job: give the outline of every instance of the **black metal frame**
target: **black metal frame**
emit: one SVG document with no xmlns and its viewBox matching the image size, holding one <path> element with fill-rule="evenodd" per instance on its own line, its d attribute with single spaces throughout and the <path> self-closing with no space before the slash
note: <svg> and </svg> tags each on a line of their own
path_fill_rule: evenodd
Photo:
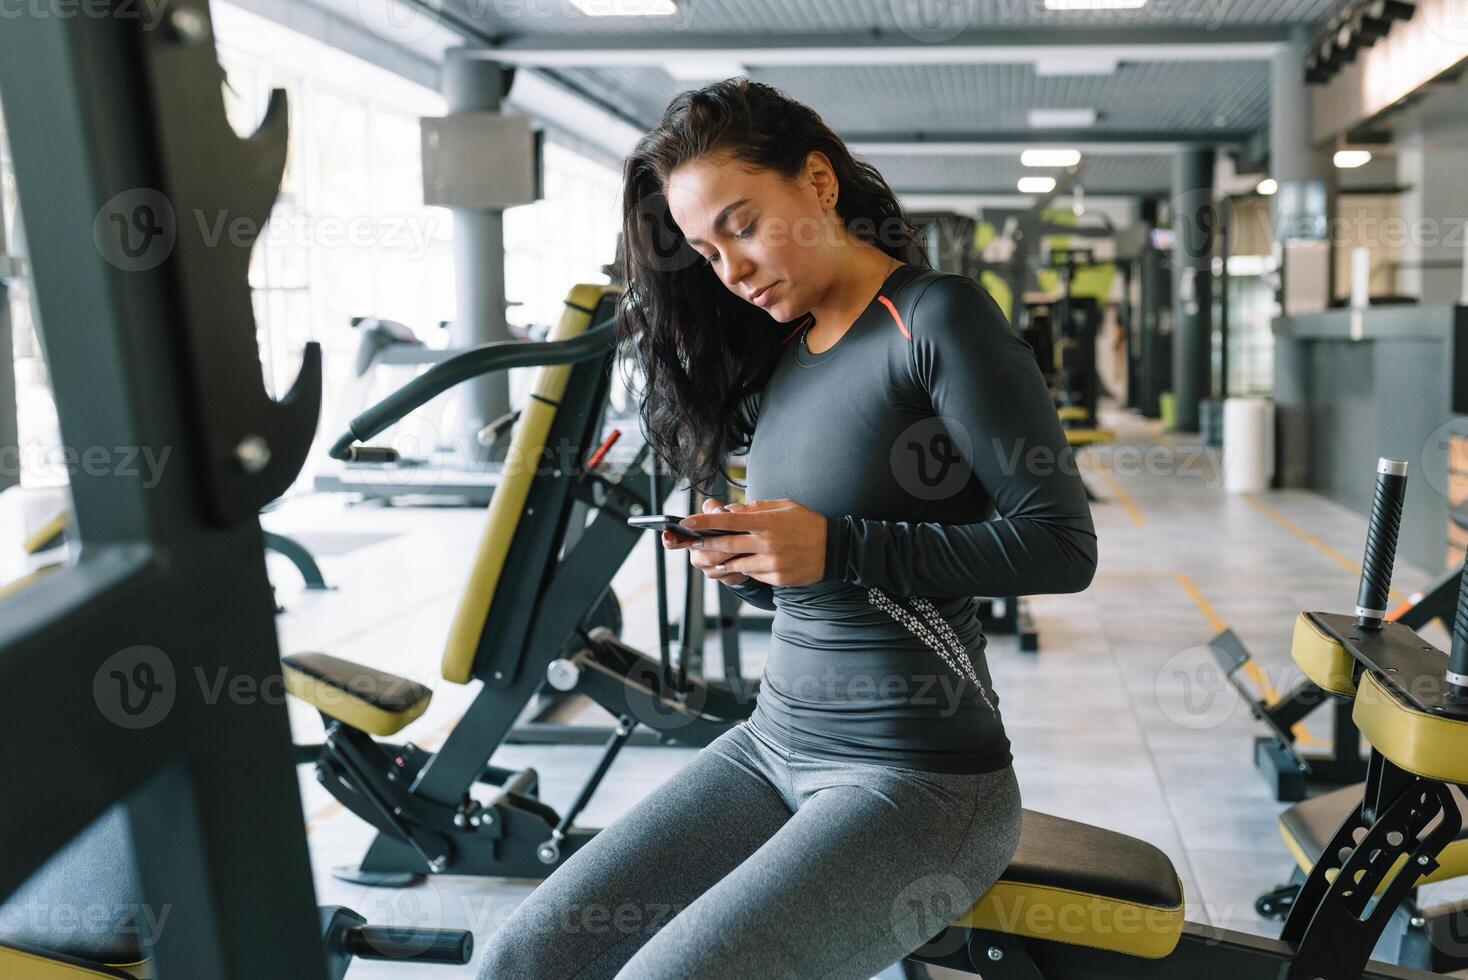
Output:
<svg viewBox="0 0 1468 980">
<path fill-rule="evenodd" d="M 643 445 L 622 471 L 608 474 L 587 465 L 599 438 L 612 365 L 611 298 L 597 310 L 585 310 L 597 326 L 572 340 L 541 343 L 503 342 L 486 345 L 445 360 L 357 418 L 331 452 L 340 459 L 363 453 L 355 442 L 371 438 L 407 412 L 462 380 L 511 366 L 568 363 L 572 370 L 546 440 L 558 459 L 574 459 L 569 472 L 558 465 L 544 466 L 533 477 L 527 510 L 510 544 L 504 567 L 514 569 L 517 585 L 498 590 L 488 610 L 470 675 L 483 686 L 441 747 L 431 754 L 410 746 L 377 746 L 363 733 L 334 723 L 323 748 L 302 750 L 301 761 L 316 761 L 318 777 L 329 793 L 380 831 L 359 867 L 338 872 L 347 880 L 383 885 L 409 885 L 431 872 L 542 878 L 595 833 L 571 826 L 639 724 L 658 733 L 658 739 L 693 746 L 705 745 L 753 709 L 755 686 L 709 684 L 672 660 L 666 640 L 657 660 L 621 644 L 606 629 L 587 632 L 582 625 L 608 594 L 614 576 L 643 533 L 627 525 L 626 518 L 652 512 L 667 494 L 648 465 L 650 447 Z M 585 694 L 620 720 L 614 730 L 603 732 L 604 754 L 569 811 L 560 815 L 534 797 L 538 776 L 499 769 L 488 762 L 496 748 L 507 741 L 526 706 L 543 686 L 554 661 L 576 681 L 562 690 Z M 485 783 L 502 787 L 491 801 L 477 800 L 470 791 Z"/>
<path fill-rule="evenodd" d="M 1210 652 L 1257 719 L 1269 729 L 1270 735 L 1255 738 L 1254 762 L 1279 802 L 1299 802 L 1307 797 L 1311 788 L 1334 788 L 1361 782 L 1367 776 L 1368 759 L 1360 753 L 1360 733 L 1351 718 L 1352 705 L 1350 699 L 1333 696 L 1306 678 L 1272 704 L 1259 699 L 1239 674 L 1252 657 L 1236 633 L 1227 629 L 1210 640 Z M 1461 568 L 1443 574 L 1407 606 L 1395 613 L 1392 621 L 1416 630 L 1440 619 L 1450 632 L 1453 626 L 1454 608 L 1460 590 Z M 1296 746 L 1295 725 L 1325 705 L 1331 706 L 1331 747 L 1320 753 L 1304 753 Z"/>
<path fill-rule="evenodd" d="M 126 803 L 144 900 L 171 908 L 170 923 L 151 951 L 162 978 L 326 978 L 285 709 L 266 699 L 211 699 L 195 680 L 195 670 L 263 684 L 278 671 L 273 609 L 256 511 L 292 479 L 313 434 L 321 368 L 314 348 L 287 403 L 271 402 L 261 380 L 245 274 L 249 245 L 203 240 L 196 214 L 225 214 L 263 226 L 281 173 L 285 102 L 276 98 L 260 135 L 241 141 L 225 121 L 207 6 L 200 0 L 170 0 L 160 30 L 144 31 L 137 17 L 12 17 L 0 33 L 0 80 L 23 213 L 31 215 L 29 253 L 63 438 L 68 447 L 148 447 L 171 454 L 155 487 L 122 466 L 105 475 L 76 472 L 71 487 L 81 551 L 75 564 L 0 602 L 0 687 L 15 695 L 0 720 L 0 737 L 20 764 L 10 767 L 0 819 L 0 895 L 6 895 L 109 805 Z M 138 189 L 150 189 L 173 208 L 173 247 L 150 269 L 109 263 L 102 241 L 115 214 L 131 230 L 144 215 L 137 205 Z M 108 658 L 138 646 L 144 662 L 171 668 L 172 677 L 132 691 L 145 712 L 171 694 L 173 705 L 150 727 L 119 726 L 107 713 Z"/>
<path fill-rule="evenodd" d="M 1020 650 L 1029 653 L 1040 652 L 1039 635 L 1026 601 L 1023 597 L 992 598 L 981 597 L 977 599 L 979 606 L 979 615 L 985 635 L 1013 635 L 1017 637 Z"/>
<path fill-rule="evenodd" d="M 1176 950 L 1163 959 L 1146 959 L 1103 950 L 975 929 L 963 930 L 952 928 L 933 940 L 922 950 L 909 957 L 909 961 L 934 964 L 967 974 L 981 975 L 984 980 L 1211 980 L 1281 980 L 1296 962 L 1294 946 L 1279 940 L 1196 924 L 1186 923 Z M 1316 973 L 1308 976 L 1340 980 L 1430 980 L 1436 974 L 1372 961 L 1367 967 L 1348 973 Z"/>
</svg>

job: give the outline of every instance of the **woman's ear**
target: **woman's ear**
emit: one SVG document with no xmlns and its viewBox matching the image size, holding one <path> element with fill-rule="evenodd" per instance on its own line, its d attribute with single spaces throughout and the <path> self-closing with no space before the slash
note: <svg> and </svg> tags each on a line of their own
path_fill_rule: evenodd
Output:
<svg viewBox="0 0 1468 980">
<path fill-rule="evenodd" d="M 819 206 L 826 211 L 835 206 L 839 191 L 835 172 L 830 160 L 822 151 L 814 150 L 808 154 L 806 164 L 807 177 L 814 192 Z"/>
</svg>

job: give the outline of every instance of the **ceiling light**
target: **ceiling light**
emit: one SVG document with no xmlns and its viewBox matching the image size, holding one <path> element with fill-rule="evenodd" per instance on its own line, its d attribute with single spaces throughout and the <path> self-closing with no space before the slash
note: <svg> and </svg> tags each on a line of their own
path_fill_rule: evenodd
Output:
<svg viewBox="0 0 1468 980">
<path fill-rule="evenodd" d="M 1093 126 L 1097 118 L 1096 109 L 1087 108 L 1085 109 L 1031 109 L 1027 115 L 1030 128 L 1081 128 Z"/>
<path fill-rule="evenodd" d="M 1081 155 L 1079 151 L 1074 149 L 1052 148 L 1032 148 L 1023 151 L 1020 158 L 1022 166 L 1040 168 L 1063 168 L 1075 166 L 1081 161 Z"/>
<path fill-rule="evenodd" d="M 1147 0 L 1045 0 L 1045 7 L 1050 10 L 1066 11 L 1081 10 L 1127 10 L 1138 9 L 1146 5 Z"/>
<path fill-rule="evenodd" d="M 1072 55 L 1064 57 L 1037 59 L 1034 64 L 1034 72 L 1037 77 L 1097 76 L 1106 76 L 1114 73 L 1119 64 L 1118 59 L 1083 55 Z"/>
<path fill-rule="evenodd" d="M 747 74 L 747 70 L 744 65 L 733 61 L 699 60 L 697 61 L 674 61 L 664 64 L 664 69 L 674 80 L 686 82 L 717 81 Z"/>
<path fill-rule="evenodd" d="M 1278 189 L 1278 182 L 1272 178 L 1265 178 L 1258 183 L 1255 189 L 1257 193 L 1263 196 L 1270 196 L 1275 194 Z"/>
<path fill-rule="evenodd" d="M 594 17 L 613 16 L 624 17 L 647 16 L 667 16 L 675 14 L 677 10 L 673 0 L 571 0 L 572 5 L 586 15 Z"/>
<path fill-rule="evenodd" d="M 1019 192 L 1030 194 L 1041 194 L 1048 193 L 1054 190 L 1057 184 L 1053 177 L 1043 176 L 1025 176 L 1018 180 L 1017 188 Z"/>
<path fill-rule="evenodd" d="M 1352 169 L 1360 167 L 1369 162 L 1372 158 L 1371 152 L 1367 150 L 1340 150 L 1335 152 L 1333 159 L 1335 167 L 1341 169 Z"/>
</svg>

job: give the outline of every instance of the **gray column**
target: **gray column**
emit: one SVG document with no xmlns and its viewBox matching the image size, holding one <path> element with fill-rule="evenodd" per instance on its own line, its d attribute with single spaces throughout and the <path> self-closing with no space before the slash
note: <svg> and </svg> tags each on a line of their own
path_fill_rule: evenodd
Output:
<svg viewBox="0 0 1468 980">
<path fill-rule="evenodd" d="M 1176 233 L 1173 258 L 1174 305 L 1173 382 L 1177 431 L 1194 432 L 1199 431 L 1199 402 L 1209 397 L 1212 301 L 1211 268 L 1217 213 L 1213 198 L 1214 150 L 1207 147 L 1188 147 L 1180 150 L 1174 160 L 1172 222 Z"/>
<path fill-rule="evenodd" d="M 0 491 L 19 483 L 18 424 L 17 392 L 14 371 L 14 356 L 9 289 L 7 282 L 11 263 L 6 240 L 7 224 L 3 196 L 0 196 Z"/>
<path fill-rule="evenodd" d="M 1279 46 L 1271 61 L 1270 146 L 1270 176 L 1282 184 L 1289 181 L 1328 178 L 1332 169 L 1328 152 L 1315 150 L 1311 137 L 1312 126 L 1311 93 L 1304 80 L 1304 63 L 1308 34 L 1296 29 L 1288 43 Z"/>
<path fill-rule="evenodd" d="M 1468 151 L 1458 148 L 1468 144 L 1468 125 L 1457 121 L 1429 119 L 1426 124 L 1398 134 L 1397 179 L 1406 189 L 1399 197 L 1402 218 L 1412 233 L 1402 236 L 1399 257 L 1403 264 L 1397 276 L 1396 291 L 1419 299 L 1425 305 L 1452 305 L 1461 302 L 1464 292 L 1465 235 L 1463 202 L 1468 199 Z"/>
<path fill-rule="evenodd" d="M 449 344 L 457 349 L 510 338 L 506 324 L 503 219 L 502 211 L 476 208 L 453 208 L 456 315 L 449 332 Z M 457 48 L 447 51 L 443 74 L 443 89 L 449 115 L 500 111 L 505 86 L 504 68 L 497 62 L 471 57 L 469 49 Z M 508 374 L 501 373 L 466 383 L 459 389 L 465 430 L 454 434 L 465 455 L 484 461 L 489 453 L 474 440 L 479 429 L 510 410 Z"/>
<path fill-rule="evenodd" d="M 1313 121 L 1311 92 L 1304 79 L 1304 60 L 1310 37 L 1307 28 L 1296 28 L 1291 34 L 1289 42 L 1278 47 L 1271 61 L 1270 150 L 1270 174 L 1283 189 L 1287 184 L 1310 181 L 1324 181 L 1326 189 L 1326 217 L 1332 220 L 1336 214 L 1336 177 L 1331 147 L 1317 148 L 1312 141 Z M 1271 213 L 1278 228 L 1278 208 L 1288 195 L 1277 192 L 1271 203 Z M 1328 262 L 1328 289 L 1334 290 L 1334 255 Z M 1276 241 L 1276 257 L 1281 258 L 1280 243 Z M 1331 293 L 1323 299 L 1328 307 Z"/>
</svg>

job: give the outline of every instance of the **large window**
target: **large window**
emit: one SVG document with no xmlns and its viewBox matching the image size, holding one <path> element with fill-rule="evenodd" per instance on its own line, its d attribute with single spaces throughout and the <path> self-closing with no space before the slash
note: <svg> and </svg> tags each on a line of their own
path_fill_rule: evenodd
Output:
<svg viewBox="0 0 1468 980">
<path fill-rule="evenodd" d="M 347 403 L 364 389 L 352 384 L 358 334 L 349 326 L 353 317 L 372 316 L 401 321 L 431 346 L 443 346 L 448 337 L 439 325 L 455 316 L 452 212 L 422 204 L 419 117 L 445 114 L 441 95 L 245 11 L 216 3 L 215 15 L 220 57 L 227 75 L 226 106 L 235 130 L 246 134 L 259 125 L 271 88 L 285 88 L 290 100 L 291 136 L 285 178 L 272 218 L 254 255 L 250 274 L 267 388 L 278 396 L 296 375 L 305 341 L 320 341 L 325 355 L 326 384 L 322 423 L 330 427 L 362 406 Z M 600 268 L 613 258 L 617 224 L 618 172 L 551 143 L 545 153 L 545 200 L 505 213 L 507 316 L 515 324 L 547 324 L 557 320 L 566 291 L 576 282 L 606 282 Z M 528 370 L 512 374 L 512 399 L 523 398 L 531 378 Z M 321 460 L 312 459 L 302 475 L 303 486 Z M 441 418 L 443 404 L 424 410 Z"/>
<path fill-rule="evenodd" d="M 253 255 L 250 273 L 265 384 L 274 395 L 281 395 L 299 369 L 302 348 L 309 339 L 321 342 L 325 356 L 324 425 L 351 408 L 334 402 L 349 389 L 357 338 L 349 323 L 354 316 L 378 316 L 402 321 L 432 343 L 438 331 L 433 325 L 452 316 L 454 298 L 450 214 L 422 206 L 417 118 L 444 113 L 440 95 L 237 8 L 215 5 L 219 57 L 226 74 L 226 111 L 237 132 L 250 133 L 258 126 L 272 88 L 284 88 L 290 103 L 290 137 L 286 170 L 271 219 Z"/>
</svg>

